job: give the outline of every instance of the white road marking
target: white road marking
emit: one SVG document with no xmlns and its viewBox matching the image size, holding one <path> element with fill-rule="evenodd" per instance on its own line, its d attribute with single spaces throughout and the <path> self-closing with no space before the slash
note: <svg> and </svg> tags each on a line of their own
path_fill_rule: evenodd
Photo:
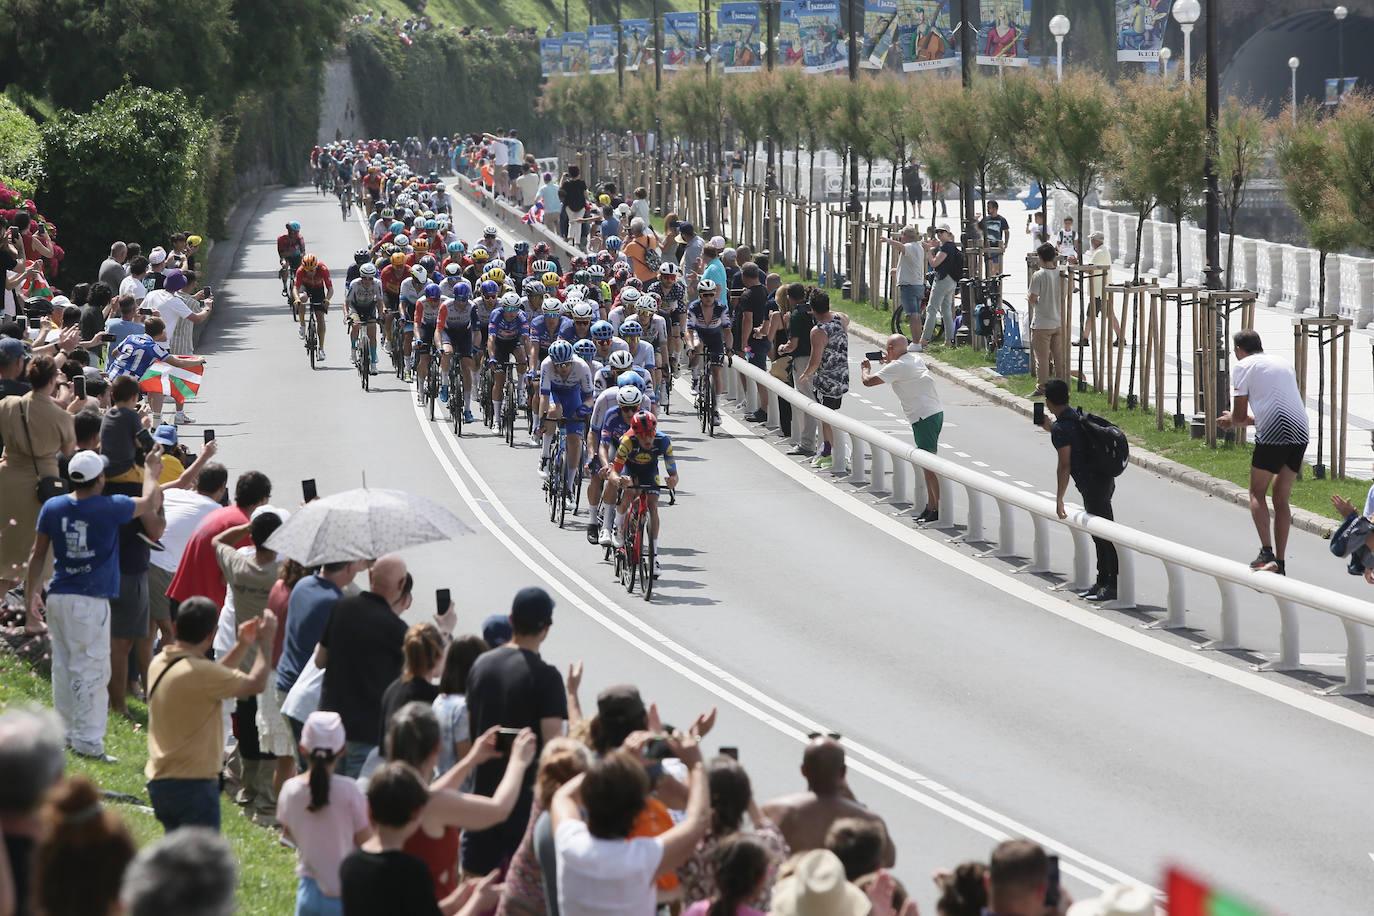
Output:
<svg viewBox="0 0 1374 916">
<path fill-rule="evenodd" d="M 1008 478 L 1011 476 L 1009 474 L 1003 471 L 994 469 L 992 472 L 995 475 L 1001 478 Z"/>
<path fill-rule="evenodd" d="M 1026 489 L 1032 489 L 1033 487 L 1031 484 L 1022 480 L 1014 480 L 1013 483 Z"/>
<path fill-rule="evenodd" d="M 947 449 L 953 449 L 954 447 L 950 444 L 946 442 L 940 442 L 939 447 Z"/>
<path fill-rule="evenodd" d="M 965 452 L 956 450 L 954 453 L 957 457 L 965 459 L 971 458 L 970 454 Z"/>
<path fill-rule="evenodd" d="M 982 468 L 987 468 L 989 467 L 988 463 L 978 460 L 971 462 L 976 466 Z"/>
<path fill-rule="evenodd" d="M 881 412 L 886 416 L 890 418 L 897 419 L 896 414 L 890 411 L 884 410 Z"/>
</svg>

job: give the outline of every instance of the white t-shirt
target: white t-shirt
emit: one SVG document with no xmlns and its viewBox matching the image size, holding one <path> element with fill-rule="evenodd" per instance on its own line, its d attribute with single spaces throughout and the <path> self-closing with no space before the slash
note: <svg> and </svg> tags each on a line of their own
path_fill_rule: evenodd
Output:
<svg viewBox="0 0 1374 916">
<path fill-rule="evenodd" d="M 924 360 L 915 353 L 907 352 L 896 360 L 884 364 L 877 369 L 874 374 L 892 387 L 898 397 L 908 422 L 913 423 L 943 411 L 942 405 L 935 387 L 935 379 Z"/>
<path fill-rule="evenodd" d="M 1111 268 L 1112 263 L 1111 254 L 1104 245 L 1089 250 L 1087 261 L 1088 266 Z M 1100 298 L 1104 296 L 1106 283 L 1110 280 L 1110 271 L 1108 271 L 1107 277 L 1103 279 L 1091 279 L 1091 294 L 1095 297 Z"/>
<path fill-rule="evenodd" d="M 164 546 L 164 550 L 151 552 L 149 559 L 152 564 L 167 572 L 175 572 L 190 539 L 204 517 L 221 506 L 217 502 L 193 490 L 181 489 L 168 489 L 163 492 L 163 503 L 166 520 L 166 528 L 160 540 Z"/>
<path fill-rule="evenodd" d="M 656 892 L 654 878 L 664 853 L 662 842 L 657 838 L 643 837 L 627 840 L 606 840 L 592 837 L 585 822 L 571 819 L 559 825 L 555 833 L 559 909 L 563 916 L 652 916 L 656 909 Z"/>
<path fill-rule="evenodd" d="M 515 180 L 520 205 L 526 207 L 533 206 L 539 187 L 539 178 L 535 173 L 526 171 Z"/>
<path fill-rule="evenodd" d="M 145 298 L 147 291 L 146 287 L 141 279 L 130 276 L 124 279 L 121 283 L 118 292 L 119 296 L 128 295 L 133 296 L 136 302 L 141 303 Z"/>
<path fill-rule="evenodd" d="M 635 198 L 630 205 L 630 213 L 632 219 L 636 217 L 643 219 L 647 228 L 651 224 L 651 214 L 649 202 L 646 198 Z"/>
<path fill-rule="evenodd" d="M 1240 395 L 1248 398 L 1250 412 L 1255 419 L 1255 443 L 1260 444 L 1300 444 L 1309 442 L 1308 419 L 1305 406 L 1299 393 L 1294 369 L 1287 363 L 1267 353 L 1260 352 L 1238 361 L 1232 367 L 1233 396 Z"/>
<path fill-rule="evenodd" d="M 179 295 L 162 290 L 152 290 L 144 299 L 143 307 L 155 309 L 159 315 L 166 322 L 166 336 L 169 341 L 174 339 L 178 325 L 192 314 L 191 307 Z"/>
<path fill-rule="evenodd" d="M 925 285 L 925 250 L 919 242 L 908 242 L 902 244 L 903 252 L 898 261 L 897 270 L 897 285 Z"/>
<path fill-rule="evenodd" d="M 509 161 L 509 148 L 504 141 L 497 139 L 490 143 L 489 148 L 491 155 L 493 167 L 503 167 L 507 165 Z"/>
</svg>

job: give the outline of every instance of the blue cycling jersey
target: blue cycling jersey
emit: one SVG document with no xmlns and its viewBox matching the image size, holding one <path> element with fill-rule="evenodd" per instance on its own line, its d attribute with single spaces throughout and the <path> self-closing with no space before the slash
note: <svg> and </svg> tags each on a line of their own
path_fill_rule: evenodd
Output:
<svg viewBox="0 0 1374 916">
<path fill-rule="evenodd" d="M 541 315 L 530 323 L 530 337 L 542 348 L 546 348 L 557 339 L 564 339 L 563 332 L 565 326 L 571 327 L 572 322 L 568 319 L 558 316 L 556 321 L 550 321 L 548 316 Z M 552 324 L 552 328 L 548 327 Z"/>
<path fill-rule="evenodd" d="M 608 412 L 599 430 L 601 443 L 616 447 L 629 430 L 629 421 L 625 419 L 622 411 L 617 408 Z"/>
<path fill-rule="evenodd" d="M 524 312 L 517 310 L 513 312 L 508 312 L 503 309 L 492 310 L 488 328 L 489 335 L 499 340 L 515 340 L 529 337 L 530 331 L 528 318 Z"/>
</svg>

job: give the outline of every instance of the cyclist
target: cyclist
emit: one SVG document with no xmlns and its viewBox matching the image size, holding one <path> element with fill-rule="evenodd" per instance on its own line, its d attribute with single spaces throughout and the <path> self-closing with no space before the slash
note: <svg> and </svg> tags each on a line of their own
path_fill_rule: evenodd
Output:
<svg viewBox="0 0 1374 916">
<path fill-rule="evenodd" d="M 643 328 L 637 317 L 626 318 L 620 329 L 620 335 L 626 343 L 635 366 L 644 368 L 652 372 L 656 366 L 654 348 L 652 344 L 642 339 L 643 333 Z"/>
<path fill-rule="evenodd" d="M 555 441 L 557 421 L 562 420 L 567 430 L 567 448 L 564 487 L 567 498 L 572 499 L 572 484 L 582 460 L 582 441 L 586 431 L 586 418 L 590 415 L 594 395 L 590 370 L 586 363 L 576 356 L 572 344 L 563 339 L 552 343 L 539 371 L 540 414 L 543 419 L 543 444 L 540 468 L 544 471 Z"/>
<path fill-rule="evenodd" d="M 583 338 L 573 342 L 575 354 L 585 362 L 595 377 L 595 373 L 601 368 L 601 363 L 596 360 L 596 346 L 590 338 Z"/>
<path fill-rule="evenodd" d="M 701 358 L 703 349 L 712 362 L 711 371 L 716 392 L 723 390 L 723 374 L 719 363 L 724 357 L 725 352 L 732 347 L 731 317 L 727 305 L 720 300 L 717 282 L 703 277 L 698 284 L 698 298 L 691 303 L 687 310 L 688 342 L 690 350 L 689 364 L 692 368 L 693 390 L 697 387 L 701 374 Z M 719 416 L 716 410 L 714 418 L 719 423 Z"/>
<path fill-rule="evenodd" d="M 374 207 L 381 202 L 384 178 L 379 166 L 373 165 L 368 167 L 367 172 L 363 180 L 364 189 Z"/>
<path fill-rule="evenodd" d="M 403 324 L 404 353 L 409 359 L 412 355 L 413 319 L 416 304 L 423 294 L 424 287 L 428 284 L 428 274 L 422 266 L 417 264 L 409 267 L 408 276 L 401 282 L 399 293 L 400 313 Z"/>
<path fill-rule="evenodd" d="M 382 286 L 377 277 L 378 273 L 375 265 L 367 261 L 359 267 L 359 277 L 347 284 L 344 300 L 346 315 L 351 315 L 355 319 L 349 322 L 351 345 L 356 345 L 361 328 L 366 326 L 368 339 L 367 353 L 369 374 L 377 375 L 377 330 L 378 306 L 382 298 Z"/>
<path fill-rule="evenodd" d="M 642 295 L 638 289 L 633 287 L 627 287 L 620 293 L 616 305 L 611 308 L 606 318 L 618 332 L 623 334 L 621 328 L 626 319 L 634 317 L 636 313 L 638 303 Z"/>
<path fill-rule="evenodd" d="M 505 259 L 505 269 L 508 275 L 519 284 L 528 276 L 532 275 L 531 259 L 529 255 L 531 245 L 525 241 L 518 241 L 513 245 L 514 255 Z"/>
<path fill-rule="evenodd" d="M 621 439 L 629 430 L 630 422 L 643 403 L 643 393 L 636 386 L 628 385 L 623 387 L 613 386 L 602 392 L 595 401 L 591 420 L 595 449 L 589 465 L 588 502 L 591 519 L 586 533 L 589 541 L 604 547 L 612 545 L 611 533 L 614 527 L 614 509 L 618 502 L 619 492 L 608 488 L 606 482 L 615 453 Z"/>
<path fill-rule="evenodd" d="M 544 270 L 550 270 L 556 273 L 560 271 L 559 261 L 552 255 L 550 247 L 546 242 L 537 242 L 532 249 L 532 256 L 536 259 L 547 263 L 549 265 Z"/>
<path fill-rule="evenodd" d="M 686 286 L 678 277 L 677 266 L 670 261 L 663 261 L 658 268 L 658 279 L 649 284 L 646 291 L 658 296 L 658 309 L 660 316 L 664 318 L 669 330 L 669 352 L 672 359 L 679 360 L 687 326 L 686 308 Z"/>
<path fill-rule="evenodd" d="M 337 178 L 336 193 L 340 198 L 342 207 L 351 207 L 352 203 L 353 179 L 353 159 L 346 155 L 340 162 L 337 169 Z"/>
<path fill-rule="evenodd" d="M 477 243 L 488 252 L 491 260 L 504 261 L 505 257 L 504 243 L 498 236 L 498 229 L 494 226 L 489 225 L 484 228 L 482 241 Z"/>
<path fill-rule="evenodd" d="M 366 249 L 361 249 L 354 253 L 354 262 L 349 267 L 345 279 L 345 288 L 361 275 L 361 266 L 371 261 L 371 257 L 370 252 Z"/>
<path fill-rule="evenodd" d="M 456 240 L 447 243 L 445 248 L 446 256 L 440 265 L 441 269 L 446 273 L 450 265 L 457 267 L 459 273 L 461 273 L 464 263 L 465 245 L 460 241 Z"/>
<path fill-rule="evenodd" d="M 619 377 L 633 368 L 633 360 L 628 350 L 612 350 L 593 376 L 594 390 L 602 391 L 619 386 Z"/>
<path fill-rule="evenodd" d="M 668 355 L 669 336 L 666 321 L 657 312 L 657 296 L 651 293 L 645 293 L 636 304 L 636 311 L 639 322 L 646 330 L 643 339 L 650 344 L 655 354 L 655 362 L 653 371 L 656 391 L 661 391 L 662 386 L 671 383 L 666 379 L 669 366 Z"/>
<path fill-rule="evenodd" d="M 399 293 L 402 283 L 409 276 L 405 263 L 405 254 L 396 251 L 390 256 L 389 261 L 381 270 L 380 277 L 382 288 L 384 309 L 383 314 L 383 332 L 390 340 L 392 322 L 400 307 Z"/>
<path fill-rule="evenodd" d="M 607 482 L 621 491 L 612 538 L 612 546 L 618 549 L 624 545 L 623 530 L 634 488 L 646 491 L 649 514 L 649 538 L 655 549 L 654 576 L 659 575 L 658 548 L 660 537 L 660 524 L 658 508 L 658 494 L 665 481 L 659 474 L 660 459 L 667 473 L 666 486 L 676 489 L 679 480 L 670 438 L 665 434 L 657 431 L 657 421 L 653 414 L 644 409 L 634 414 L 629 431 L 621 438 Z"/>
<path fill-rule="evenodd" d="M 532 320 L 530 331 L 530 339 L 537 363 L 541 364 L 548 354 L 549 348 L 555 340 L 564 339 L 562 332 L 565 325 L 571 326 L 572 322 L 561 314 L 563 305 L 550 296 L 541 303 L 539 316 Z"/>
<path fill-rule="evenodd" d="M 568 309 L 571 319 L 569 325 L 565 326 L 562 332 L 563 339 L 574 342 L 590 336 L 590 331 L 595 315 L 595 307 L 590 303 L 583 300 L 573 303 Z"/>
<path fill-rule="evenodd" d="M 325 346 L 326 318 L 333 287 L 328 269 L 314 254 L 305 254 L 295 276 L 298 311 L 300 318 L 299 331 L 301 338 L 305 337 L 307 303 L 314 314 L 318 339 L 317 358 L 322 362 L 325 358 Z"/>
<path fill-rule="evenodd" d="M 513 358 L 523 374 L 527 365 L 527 350 L 530 335 L 528 318 L 520 308 L 520 297 L 511 291 L 500 297 L 498 310 L 493 310 L 489 319 L 486 345 L 489 361 L 493 366 L 492 396 L 494 415 L 499 418 L 502 410 L 501 397 L 505 379 L 505 366 Z M 501 287 L 495 280 L 485 280 L 482 285 L 483 299 L 495 298 Z"/>
<path fill-rule="evenodd" d="M 614 330 L 608 321 L 598 320 L 592 324 L 589 330 L 591 338 L 596 348 L 596 358 L 599 363 L 606 364 L 611 353 L 617 350 L 622 350 L 628 353 L 628 346 L 619 338 L 615 335 Z"/>
<path fill-rule="evenodd" d="M 479 246 L 474 246 L 471 253 L 471 262 L 464 271 L 464 276 L 475 287 L 482 282 L 482 276 L 486 269 L 487 262 L 490 256 L 487 250 Z"/>
<path fill-rule="evenodd" d="M 431 282 L 426 284 L 415 306 L 413 334 L 417 388 L 422 398 L 438 331 L 443 304 L 442 295 L 439 285 Z M 446 403 L 448 396 L 446 376 L 442 376 L 439 398 L 441 403 Z"/>
<path fill-rule="evenodd" d="M 278 237 L 277 244 L 282 282 L 282 295 L 292 301 L 294 310 L 294 296 L 289 288 L 289 282 L 300 266 L 305 253 L 305 241 L 301 233 L 301 224 L 293 220 L 286 223 L 286 232 Z"/>
</svg>

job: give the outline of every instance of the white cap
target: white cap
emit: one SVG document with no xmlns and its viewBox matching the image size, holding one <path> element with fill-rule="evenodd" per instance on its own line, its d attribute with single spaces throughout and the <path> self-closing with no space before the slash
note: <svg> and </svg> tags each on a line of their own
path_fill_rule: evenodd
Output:
<svg viewBox="0 0 1374 916">
<path fill-rule="evenodd" d="M 720 250 L 724 249 L 726 246 L 726 241 L 724 237 L 719 235 L 717 235 L 710 238 L 708 242 L 710 246 Z"/>
<path fill-rule="evenodd" d="M 65 295 L 55 295 L 51 301 L 51 306 L 54 311 L 60 311 L 73 304 L 71 300 Z"/>
<path fill-rule="evenodd" d="M 78 452 L 70 459 L 68 467 L 68 476 L 75 482 L 79 484 L 89 483 L 93 481 L 104 473 L 109 462 L 103 455 L 91 450 L 83 450 Z"/>
<path fill-rule="evenodd" d="M 342 751 L 345 746 L 345 731 L 340 715 L 336 712 L 317 711 L 310 714 L 303 726 L 301 742 L 307 753 L 316 750 L 324 750 L 334 753 Z"/>
<path fill-rule="evenodd" d="M 153 248 L 148 257 L 149 264 L 155 266 L 164 263 L 167 259 L 167 252 L 162 246 Z"/>
<path fill-rule="evenodd" d="M 290 514 L 287 510 L 267 504 L 264 504 L 255 509 L 252 514 L 250 521 L 254 520 L 261 515 L 267 513 L 271 513 L 277 515 L 283 524 L 290 518 Z"/>
</svg>

